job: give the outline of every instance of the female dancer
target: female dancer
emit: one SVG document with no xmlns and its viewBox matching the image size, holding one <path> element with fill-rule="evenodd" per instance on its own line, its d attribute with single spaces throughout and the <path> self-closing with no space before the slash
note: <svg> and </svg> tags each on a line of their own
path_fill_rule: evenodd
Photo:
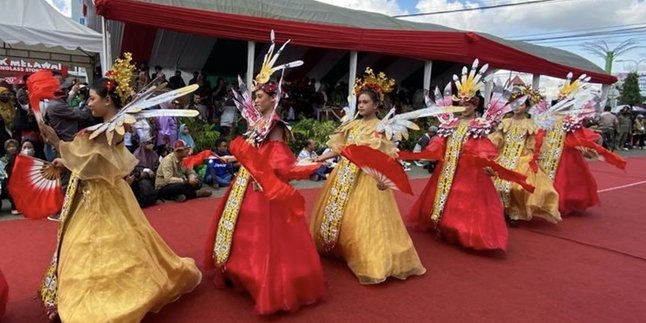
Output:
<svg viewBox="0 0 646 323">
<path fill-rule="evenodd" d="M 80 133 L 70 142 L 62 142 L 51 127 L 41 124 L 41 130 L 47 142 L 55 147 L 61 157 L 55 160 L 53 164 L 69 169 L 72 173 L 59 223 L 57 248 L 40 290 L 41 296 L 51 319 L 58 315 L 62 322 L 140 322 L 147 312 L 160 310 L 163 306 L 194 289 L 201 282 L 201 274 L 192 259 L 178 257 L 149 224 L 139 206 L 130 187 L 124 179 L 138 163 L 135 157 L 127 151 L 122 141 L 123 126 L 114 122 L 129 113 L 129 107 L 121 107 L 130 92 L 123 97 L 116 93 L 125 93 L 117 81 L 119 71 L 110 74 L 114 79 L 101 78 L 91 88 L 88 104 L 94 116 L 102 118 L 104 123 Z"/>
<path fill-rule="evenodd" d="M 280 201 L 271 199 L 264 194 L 271 189 L 257 184 L 247 168 L 242 167 L 217 209 L 208 236 L 205 264 L 207 269 L 215 270 L 215 283 L 217 287 L 225 287 L 227 283 L 250 294 L 255 302 L 255 311 L 259 314 L 271 314 L 278 311 L 293 311 L 304 305 L 312 304 L 323 298 L 326 292 L 324 277 L 319 256 L 309 235 L 305 217 L 291 218 L 289 208 Z M 282 95 L 280 83 L 269 82 L 273 61 L 267 60 L 273 53 L 274 39 L 272 30 L 272 44 L 260 73 L 257 77 L 253 95 L 253 104 L 248 96 L 245 84 L 240 81 L 242 96 L 237 96 L 236 103 L 250 126 L 246 141 L 257 147 L 258 156 L 264 156 L 262 163 L 269 165 L 277 177 L 284 183 L 297 178 L 308 178 L 318 166 L 310 167 L 312 171 L 296 172 L 296 158 L 285 142 L 289 130 L 278 117 L 275 110 Z M 294 202 L 299 208 L 304 209 L 304 200 Z M 238 161 L 246 156 L 237 156 Z M 234 160 L 223 157 L 228 162 Z"/>
<path fill-rule="evenodd" d="M 596 113 L 600 99 L 595 97 L 585 101 L 578 101 L 567 111 L 558 111 L 559 106 L 564 106 L 565 101 L 571 100 L 579 91 L 587 89 L 587 76 L 582 75 L 572 83 L 572 73 L 569 73 L 565 84 L 560 91 L 560 103 L 539 115 L 540 119 L 552 120 L 550 125 L 543 126 L 547 131 L 541 150 L 539 164 L 542 169 L 553 182 L 555 188 L 559 195 L 559 204 L 558 208 L 562 216 L 568 215 L 576 212 L 582 212 L 587 208 L 600 205 L 596 182 L 584 157 L 589 158 L 603 156 L 605 161 L 621 169 L 625 168 L 626 161 L 619 156 L 609 151 L 597 144 L 600 135 L 582 126 L 582 121 Z M 584 91 L 584 96 L 588 91 Z"/>
<path fill-rule="evenodd" d="M 541 103 L 542 99 L 538 91 L 524 86 L 517 89 L 510 97 L 510 102 L 526 95 L 527 99 L 514 110 L 512 117 L 503 119 L 495 132 L 488 137 L 498 148 L 499 153 L 497 161 L 502 166 L 516 171 L 526 176 L 529 183 L 535 187 L 535 191 L 531 194 L 519 185 L 499 178 L 495 181 L 496 187 L 502 198 L 506 213 L 510 220 L 510 225 L 516 226 L 518 220 L 530 221 L 533 216 L 538 216 L 555 223 L 561 220 L 558 208 L 558 196 L 551 182 L 544 172 L 537 167 L 536 160 L 540 146 L 536 147 L 537 138 L 540 129 L 532 119 L 527 118 L 527 111 L 529 107 Z"/>
<path fill-rule="evenodd" d="M 327 180 L 315 207 L 310 229 L 320 252 L 329 253 L 344 259 L 361 284 L 375 284 L 383 282 L 390 276 L 403 279 L 413 275 L 422 275 L 427 271 L 422 265 L 404 225 L 392 191 L 388 190 L 369 175 L 363 172 L 356 166 L 343 157 Z M 392 156 L 396 156 L 396 146 L 382 134 L 375 133 L 380 120 L 376 116 L 378 107 L 382 104 L 384 93 L 388 93 L 394 84 L 394 80 L 388 80 L 382 73 L 376 78 L 371 70 L 367 68 L 364 80 L 358 80 L 354 90 L 358 95 L 358 114 L 362 117 L 340 126 L 331 136 L 327 144 L 331 151 L 318 157 L 315 161 L 322 161 L 337 156 L 346 145 L 352 144 L 369 146 Z M 354 117 L 354 113 L 349 113 L 349 118 Z"/>
<path fill-rule="evenodd" d="M 483 66 L 477 74 L 478 63 L 476 59 L 468 76 L 464 67 L 461 81 L 455 76 L 459 97 L 453 96 L 465 109 L 459 117 L 445 116 L 441 120 L 439 135 L 424 149 L 434 155 L 434 159 L 439 161 L 436 170 L 437 176 L 432 176 L 419 198 L 405 218 L 413 228 L 420 230 L 436 230 L 450 242 L 456 242 L 465 247 L 481 250 L 506 250 L 508 237 L 508 232 L 505 224 L 503 206 L 492 179 L 495 173 L 491 167 L 500 166 L 491 161 L 497 156 L 496 146 L 486 137 L 493 125 L 510 107 L 502 94 L 491 102 L 483 118 L 475 118 L 475 111 L 479 103 L 479 98 L 475 94 L 487 66 Z M 436 90 L 436 104 L 447 105 L 451 102 Z M 447 97 L 451 92 L 449 83 L 445 90 Z"/>
</svg>

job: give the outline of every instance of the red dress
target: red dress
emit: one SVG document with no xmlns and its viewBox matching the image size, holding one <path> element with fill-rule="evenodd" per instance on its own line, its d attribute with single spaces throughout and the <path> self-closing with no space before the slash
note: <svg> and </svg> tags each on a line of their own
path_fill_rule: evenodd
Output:
<svg viewBox="0 0 646 323">
<path fill-rule="evenodd" d="M 250 180 L 244 191 L 230 245 L 230 252 L 225 264 L 216 264 L 213 250 L 217 247 L 216 236 L 230 196 L 235 193 L 237 182 L 241 179 L 239 174 L 221 201 L 213 220 L 207 243 L 205 264 L 208 269 L 215 269 L 215 285 L 224 288 L 225 282 L 230 282 L 236 289 L 248 292 L 255 301 L 255 311 L 260 314 L 270 314 L 281 310 L 288 311 L 297 310 L 300 306 L 314 303 L 324 297 L 326 290 L 320 257 L 311 238 L 305 218 L 288 219 L 288 211 L 281 204 L 271 201 L 254 188 L 254 184 Z M 268 162 L 278 177 L 285 182 L 294 179 L 286 176 L 299 177 L 296 173 L 290 170 L 295 168 L 296 159 L 287 145 L 281 141 L 267 141 L 259 149 L 259 153 L 268 157 Z"/>
<path fill-rule="evenodd" d="M 508 233 L 504 217 L 504 208 L 493 181 L 484 171 L 482 167 L 474 164 L 464 154 L 492 159 L 497 155 L 496 148 L 490 140 L 485 137 L 474 138 L 468 134 L 462 140 L 463 144 L 459 147 L 453 146 L 458 129 L 446 138 L 436 136 L 425 149 L 435 153 L 438 163 L 432 176 L 418 199 L 406 217 L 407 223 L 415 229 L 422 230 L 436 229 L 451 242 L 456 242 L 466 247 L 481 250 L 495 249 L 506 250 L 508 238 Z M 444 208 L 440 212 L 441 204 L 442 189 L 437 199 L 438 187 L 441 181 L 446 189 Z M 452 183 L 446 183 L 446 177 L 454 173 Z M 455 168 L 451 173 L 451 160 L 455 160 Z M 450 157 L 452 149 L 455 154 L 455 159 Z"/>
<path fill-rule="evenodd" d="M 606 161 L 622 169 L 625 167 L 625 160 L 605 149 L 596 143 L 600 139 L 600 135 L 579 125 L 573 124 L 565 128 L 571 127 L 569 131 L 559 124 L 556 128 L 548 133 L 542 150 L 541 161 L 541 166 L 554 182 L 554 186 L 559 195 L 559 210 L 562 216 L 583 211 L 587 208 L 600 205 L 600 201 L 597 191 L 597 184 L 580 149 L 589 149 L 604 157 Z M 558 135 L 564 136 L 562 146 L 561 156 L 557 163 L 551 162 L 550 156 L 558 156 L 556 151 L 560 148 Z M 555 139 L 550 143 L 550 136 Z"/>
<path fill-rule="evenodd" d="M 5 312 L 8 299 L 8 286 L 6 281 L 3 275 L 2 271 L 0 271 L 0 320 L 1 320 Z"/>
</svg>

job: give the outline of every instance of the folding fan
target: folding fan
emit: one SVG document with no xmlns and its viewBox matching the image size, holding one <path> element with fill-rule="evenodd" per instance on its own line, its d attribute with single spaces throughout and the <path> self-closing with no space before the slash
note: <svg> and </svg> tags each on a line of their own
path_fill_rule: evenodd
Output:
<svg viewBox="0 0 646 323">
<path fill-rule="evenodd" d="M 413 195 L 411 187 L 408 178 L 401 165 L 393 158 L 378 150 L 366 146 L 352 145 L 348 145 L 341 151 L 341 155 L 360 168 L 364 172 L 375 178 L 378 182 L 386 186 L 391 189 L 399 190 L 405 193 Z"/>
<path fill-rule="evenodd" d="M 32 219 L 41 219 L 59 212 L 62 208 L 64 197 L 60 182 L 60 172 L 56 167 L 49 163 L 39 159 L 24 155 L 17 155 L 9 182 L 9 190 L 16 206 L 17 210 L 21 212 L 25 217 Z"/>
</svg>

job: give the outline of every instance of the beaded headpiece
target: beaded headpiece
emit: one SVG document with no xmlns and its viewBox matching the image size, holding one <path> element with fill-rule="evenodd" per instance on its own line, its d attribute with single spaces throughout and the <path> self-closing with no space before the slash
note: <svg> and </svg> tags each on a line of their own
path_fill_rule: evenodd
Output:
<svg viewBox="0 0 646 323">
<path fill-rule="evenodd" d="M 364 90 L 371 90 L 375 92 L 379 97 L 382 102 L 384 98 L 384 95 L 390 93 L 394 89 L 395 81 L 394 79 L 386 77 L 386 75 L 382 72 L 378 73 L 376 76 L 373 71 L 370 67 L 366 67 L 363 78 L 357 78 L 354 85 L 354 93 L 357 94 Z"/>
<path fill-rule="evenodd" d="M 515 101 L 517 99 L 526 96 L 529 101 L 529 106 L 533 106 L 537 104 L 542 101 L 542 97 L 539 91 L 529 86 L 522 85 L 514 88 L 512 94 L 510 95 L 509 102 Z"/>
<path fill-rule="evenodd" d="M 132 60 L 132 54 L 128 52 L 124 52 L 123 58 L 117 58 L 111 69 L 105 75 L 108 80 L 106 83 L 106 87 L 110 92 L 114 89 L 116 94 L 120 97 L 122 104 L 126 103 L 129 97 L 133 94 L 132 83 L 135 67 L 131 62 Z"/>
</svg>

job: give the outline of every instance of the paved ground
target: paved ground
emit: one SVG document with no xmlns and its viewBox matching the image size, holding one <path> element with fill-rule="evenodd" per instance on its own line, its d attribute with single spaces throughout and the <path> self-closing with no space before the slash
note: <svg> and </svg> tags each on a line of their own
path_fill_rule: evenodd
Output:
<svg viewBox="0 0 646 323">
<path fill-rule="evenodd" d="M 23 219 L 23 217 L 19 215 L 10 215 L 9 202 L 3 199 L 0 211 L 0 221 Z M 303 180 L 299 181 L 293 181 L 291 184 L 300 189 L 315 188 L 323 186 L 324 181 L 316 181 Z M 411 171 L 407 172 L 410 179 L 416 178 L 429 177 L 428 171 L 411 163 Z M 621 151 L 620 154 L 625 157 L 642 157 L 646 156 L 646 150 L 629 150 L 627 151 Z M 221 197 L 225 192 L 227 188 L 221 188 L 217 189 L 213 189 L 212 197 Z M 176 203 L 174 202 L 165 202 L 168 203 Z"/>
</svg>

